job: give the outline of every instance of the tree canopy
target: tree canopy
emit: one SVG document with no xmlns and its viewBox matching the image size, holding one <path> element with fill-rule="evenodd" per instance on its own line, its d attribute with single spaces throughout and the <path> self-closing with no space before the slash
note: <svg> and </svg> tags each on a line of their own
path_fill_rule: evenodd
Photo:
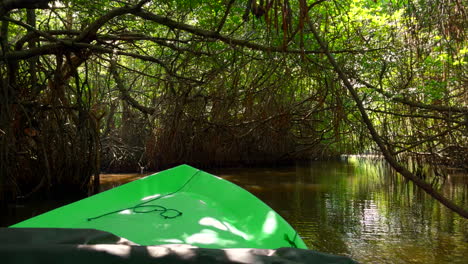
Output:
<svg viewBox="0 0 468 264">
<path fill-rule="evenodd" d="M 158 169 L 182 162 L 202 166 L 221 166 L 274 163 L 303 158 L 319 158 L 341 154 L 382 153 L 395 169 L 449 207 L 467 217 L 466 211 L 438 193 L 436 183 L 428 184 L 420 173 L 422 162 L 468 170 L 467 124 L 468 120 L 467 64 L 468 43 L 466 38 L 467 18 L 466 8 L 461 0 L 395 0 L 387 1 L 351 0 L 233 0 L 91 1 L 71 0 L 55 1 L 5 0 L 0 2 L 0 45 L 0 72 L 2 87 L 0 94 L 0 191 L 4 197 L 32 195 L 40 190 L 61 189 L 78 189 L 84 192 L 97 185 L 100 169 L 121 170 L 140 167 Z"/>
</svg>

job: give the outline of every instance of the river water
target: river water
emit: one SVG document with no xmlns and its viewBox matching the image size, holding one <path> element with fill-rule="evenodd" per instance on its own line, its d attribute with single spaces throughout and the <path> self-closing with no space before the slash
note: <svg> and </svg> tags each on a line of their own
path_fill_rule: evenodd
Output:
<svg viewBox="0 0 468 264">
<path fill-rule="evenodd" d="M 274 168 L 247 168 L 206 170 L 212 173 L 240 185 L 261 199 L 286 219 L 296 230 L 310 248 L 323 252 L 349 256 L 362 263 L 468 263 L 468 221 L 454 214 L 424 193 L 396 175 L 381 161 L 373 161 L 351 158 L 346 161 L 320 161 L 288 167 Z M 454 173 L 443 183 L 439 185 L 442 193 L 460 205 L 468 207 L 468 176 Z M 9 216 L 0 223 L 4 225 L 12 224 L 36 214 L 62 204 L 67 201 L 50 202 L 9 207 Z M 137 178 L 142 175 L 102 175 L 103 189 L 108 189 Z M 219 195 L 230 195 L 223 193 Z"/>
<path fill-rule="evenodd" d="M 390 169 L 381 161 L 351 159 L 346 162 L 335 161 L 321 162 L 313 162 L 288 168 L 218 170 L 213 172 L 240 185 L 256 195 L 283 216 L 297 231 L 310 248 L 329 253 L 349 256 L 362 263 L 468 263 L 468 221 L 454 214 L 421 191 L 392 173 Z M 443 194 L 467 208 L 468 202 L 468 176 L 454 174 L 441 187 Z"/>
</svg>

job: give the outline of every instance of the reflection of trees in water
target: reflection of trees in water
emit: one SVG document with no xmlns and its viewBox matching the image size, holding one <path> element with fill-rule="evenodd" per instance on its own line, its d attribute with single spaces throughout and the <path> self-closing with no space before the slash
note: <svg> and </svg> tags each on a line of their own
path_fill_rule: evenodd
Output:
<svg viewBox="0 0 468 264">
<path fill-rule="evenodd" d="M 230 177 L 243 187 L 259 186 L 250 190 L 283 216 L 299 233 L 309 247 L 320 251 L 351 256 L 355 259 L 364 263 L 407 263 L 411 261 L 430 263 L 463 263 L 462 252 L 468 251 L 466 222 L 396 173 L 383 160 L 368 160 L 364 158 L 345 162 L 315 162 L 293 168 L 275 170 L 267 169 L 245 169 L 229 172 Z M 441 187 L 447 196 L 460 203 L 466 198 L 467 184 L 453 185 L 447 180 Z"/>
</svg>

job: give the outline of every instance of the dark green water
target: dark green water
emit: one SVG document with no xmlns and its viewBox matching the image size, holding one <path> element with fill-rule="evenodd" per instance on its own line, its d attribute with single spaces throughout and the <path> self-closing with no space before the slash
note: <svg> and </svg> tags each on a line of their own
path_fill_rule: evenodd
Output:
<svg viewBox="0 0 468 264">
<path fill-rule="evenodd" d="M 224 169 L 208 171 L 240 185 L 257 196 L 283 216 L 297 231 L 311 249 L 334 254 L 349 256 L 362 263 L 468 263 L 468 221 L 454 214 L 411 184 L 394 175 L 380 162 L 351 159 L 346 162 L 342 161 L 312 162 L 291 167 L 279 168 Z M 5 226 L 15 223 L 68 202 L 69 201 L 44 201 L 19 205 L 12 205 L 5 211 L 7 215 L 1 217 L 0 225 Z M 468 207 L 468 176 L 452 174 L 440 187 L 443 194 L 466 208 Z M 108 189 L 137 178 L 142 175 L 124 175 L 103 175 L 103 189 Z M 224 193 L 218 195 L 230 195 Z"/>
<path fill-rule="evenodd" d="M 468 221 L 456 215 L 410 184 L 391 174 L 382 162 L 359 161 L 355 159 L 348 162 L 315 162 L 290 168 L 274 169 L 249 169 L 219 170 L 213 172 L 242 186 L 260 198 L 279 213 L 294 226 L 310 248 L 329 253 L 349 256 L 362 263 L 468 263 Z M 468 190 L 468 177 L 452 175 L 442 187 L 443 193 L 459 204 L 467 206 Z"/>
</svg>

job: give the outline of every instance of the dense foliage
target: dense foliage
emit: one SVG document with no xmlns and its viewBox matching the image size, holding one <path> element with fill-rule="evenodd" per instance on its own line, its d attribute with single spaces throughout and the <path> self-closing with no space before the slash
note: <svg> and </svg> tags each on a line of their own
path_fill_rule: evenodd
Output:
<svg viewBox="0 0 468 264">
<path fill-rule="evenodd" d="M 466 136 L 468 119 L 466 9 L 461 0 L 410 0 L 374 1 L 365 0 L 299 1 L 280 0 L 88 1 L 75 0 L 53 1 L 8 0 L 0 2 L 1 36 L 0 75 L 3 81 L 0 96 L 0 191 L 4 197 L 18 195 L 27 196 L 41 190 L 89 190 L 94 180 L 96 189 L 100 169 L 115 170 L 157 169 L 181 162 L 204 166 L 274 163 L 301 158 L 317 158 L 344 153 L 383 153 L 392 159 L 410 162 L 413 171 L 421 171 L 417 160 L 467 169 L 468 149 Z"/>
</svg>

